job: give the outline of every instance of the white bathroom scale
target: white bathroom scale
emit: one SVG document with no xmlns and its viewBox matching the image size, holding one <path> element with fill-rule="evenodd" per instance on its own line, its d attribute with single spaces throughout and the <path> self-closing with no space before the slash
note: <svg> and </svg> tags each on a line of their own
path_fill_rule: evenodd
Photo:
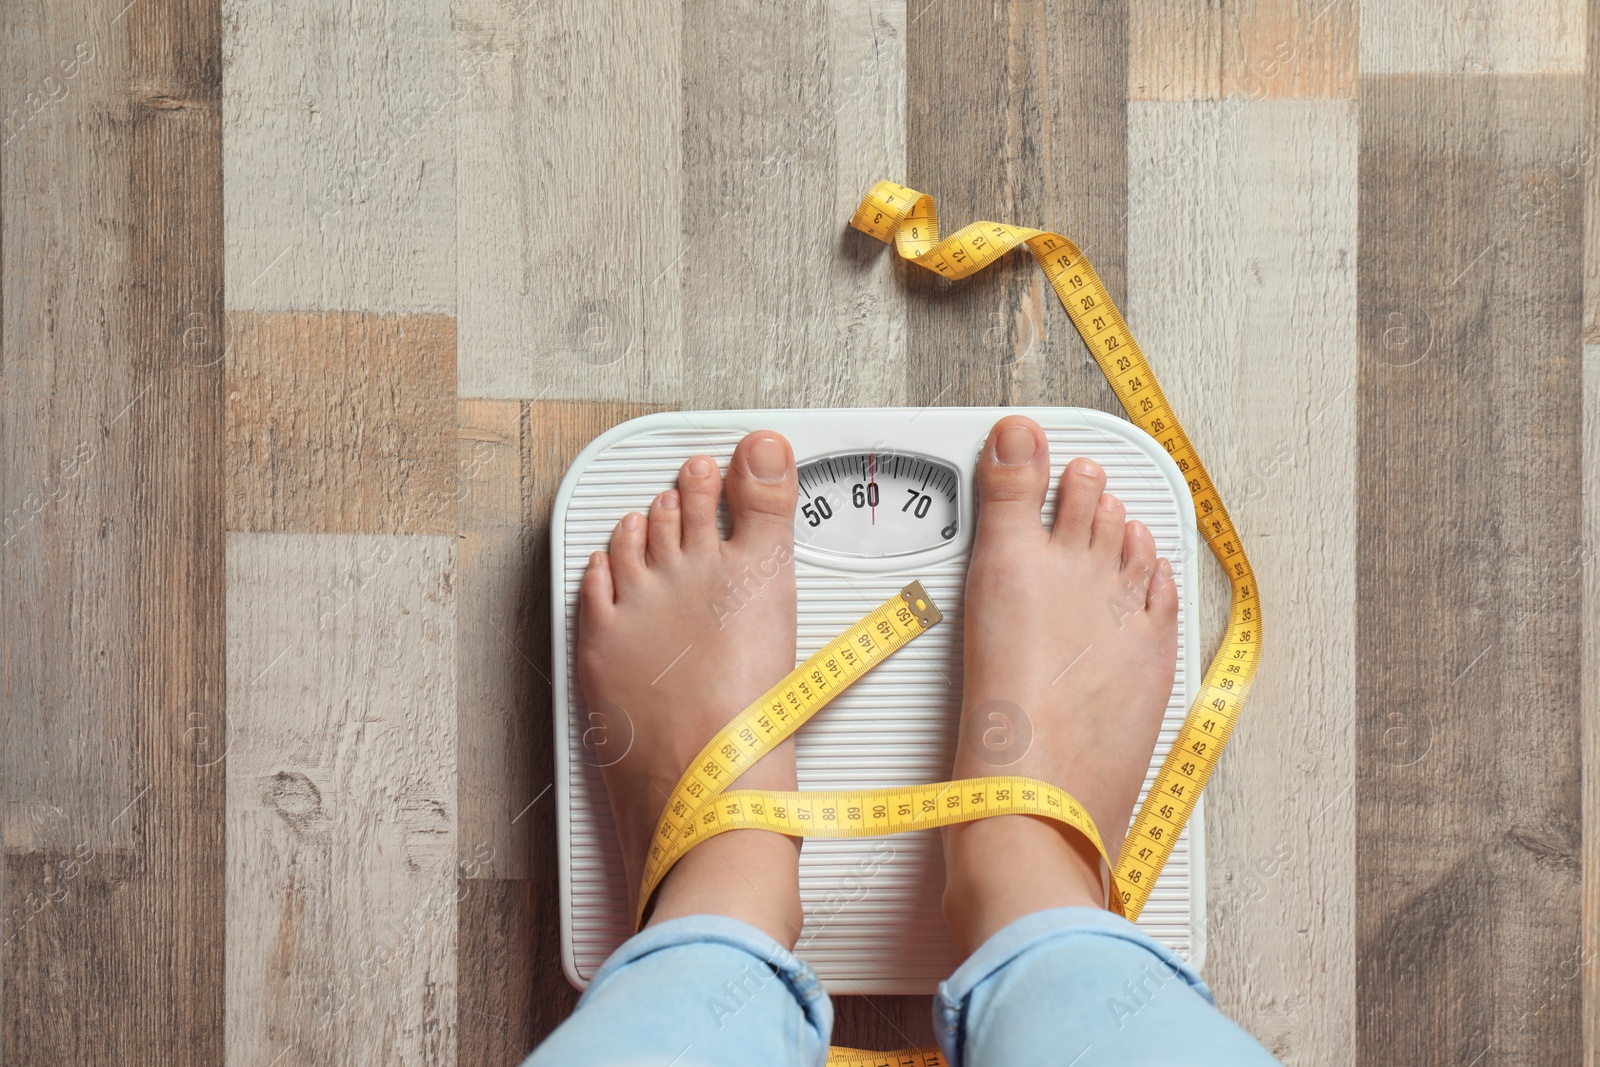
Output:
<svg viewBox="0 0 1600 1067">
<path fill-rule="evenodd" d="M 632 420 L 597 437 L 575 460 L 558 489 L 552 516 L 554 720 L 562 947 L 565 974 L 581 989 L 631 932 L 624 875 L 595 747 L 584 742 L 591 725 L 574 668 L 579 583 L 591 553 L 607 547 L 612 529 L 628 511 L 644 512 L 689 457 L 707 453 L 725 468 L 738 441 L 751 430 L 782 432 L 794 446 L 800 483 L 795 555 L 798 602 L 798 663 L 914 579 L 923 582 L 944 620 L 832 701 L 796 734 L 800 789 L 863 789 L 948 781 L 957 740 L 962 686 L 963 590 L 974 520 L 976 459 L 995 420 L 1016 411 L 1040 423 L 1049 439 L 1052 476 L 1045 521 L 1053 520 L 1057 479 L 1070 458 L 1088 456 L 1107 470 L 1107 486 L 1154 535 L 1158 553 L 1171 560 L 1179 599 L 1177 675 L 1145 786 L 1152 782 L 1189 709 L 1203 666 L 1195 642 L 1198 604 L 1191 574 L 1198 542 L 1191 497 L 1175 463 L 1138 427 L 1100 411 L 1070 408 L 863 409 L 663 412 Z M 940 913 L 944 868 L 936 829 L 868 839 L 806 839 L 801 852 L 800 877 L 806 920 L 796 949 L 833 993 L 931 993 L 958 963 Z M 1198 968 L 1204 961 L 1203 805 L 1179 840 L 1137 924 Z"/>
</svg>

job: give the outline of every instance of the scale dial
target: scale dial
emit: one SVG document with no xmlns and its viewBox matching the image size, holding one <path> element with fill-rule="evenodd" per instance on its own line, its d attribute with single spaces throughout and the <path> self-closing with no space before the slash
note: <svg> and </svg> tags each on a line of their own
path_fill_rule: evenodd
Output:
<svg viewBox="0 0 1600 1067">
<path fill-rule="evenodd" d="M 956 468 L 941 461 L 914 454 L 874 451 L 863 451 L 816 458 L 798 466 L 800 498 L 795 520 L 796 543 L 818 552 L 844 557 L 869 558 L 898 556 L 937 548 L 954 540 L 960 527 L 960 479 Z"/>
</svg>

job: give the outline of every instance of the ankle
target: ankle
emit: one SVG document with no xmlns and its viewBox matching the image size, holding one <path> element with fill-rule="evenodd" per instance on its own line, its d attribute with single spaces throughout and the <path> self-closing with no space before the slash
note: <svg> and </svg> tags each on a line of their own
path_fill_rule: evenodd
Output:
<svg viewBox="0 0 1600 1067">
<path fill-rule="evenodd" d="M 1049 821 L 1028 816 L 1000 816 L 947 828 L 943 833 L 947 872 L 943 912 L 959 957 L 964 959 L 1004 926 L 1027 915 L 1050 908 L 1072 906 L 1106 907 L 1099 854 L 1078 833 Z"/>
<path fill-rule="evenodd" d="M 799 840 L 763 830 L 734 830 L 701 843 L 678 861 L 659 887 L 648 925 L 690 915 L 721 915 L 753 925 L 792 950 L 799 936 L 803 918 L 798 885 Z"/>
</svg>

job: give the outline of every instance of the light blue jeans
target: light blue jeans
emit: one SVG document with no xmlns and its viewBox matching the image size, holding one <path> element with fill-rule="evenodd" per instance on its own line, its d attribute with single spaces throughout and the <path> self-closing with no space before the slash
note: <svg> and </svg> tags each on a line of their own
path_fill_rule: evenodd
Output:
<svg viewBox="0 0 1600 1067">
<path fill-rule="evenodd" d="M 1029 915 L 996 932 L 941 985 L 932 1005 L 938 1043 L 951 1067 L 1068 1067 L 1172 1065 L 1249 1067 L 1277 1063 L 1257 1041 L 1216 1010 L 1206 984 L 1176 956 L 1122 918 L 1094 908 L 1058 908 Z M 756 928 L 723 916 L 677 918 L 646 929 L 619 948 L 596 974 L 573 1014 L 528 1059 L 524 1067 L 821 1067 L 827 1057 L 833 1014 L 828 996 L 810 966 Z"/>
</svg>

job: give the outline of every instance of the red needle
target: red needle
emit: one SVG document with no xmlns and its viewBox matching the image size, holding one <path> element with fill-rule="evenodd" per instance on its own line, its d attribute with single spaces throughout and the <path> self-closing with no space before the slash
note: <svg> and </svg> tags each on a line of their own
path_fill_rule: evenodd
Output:
<svg viewBox="0 0 1600 1067">
<path fill-rule="evenodd" d="M 875 525 L 875 454 L 869 454 L 869 478 L 868 497 L 870 509 L 871 524 Z"/>
</svg>

